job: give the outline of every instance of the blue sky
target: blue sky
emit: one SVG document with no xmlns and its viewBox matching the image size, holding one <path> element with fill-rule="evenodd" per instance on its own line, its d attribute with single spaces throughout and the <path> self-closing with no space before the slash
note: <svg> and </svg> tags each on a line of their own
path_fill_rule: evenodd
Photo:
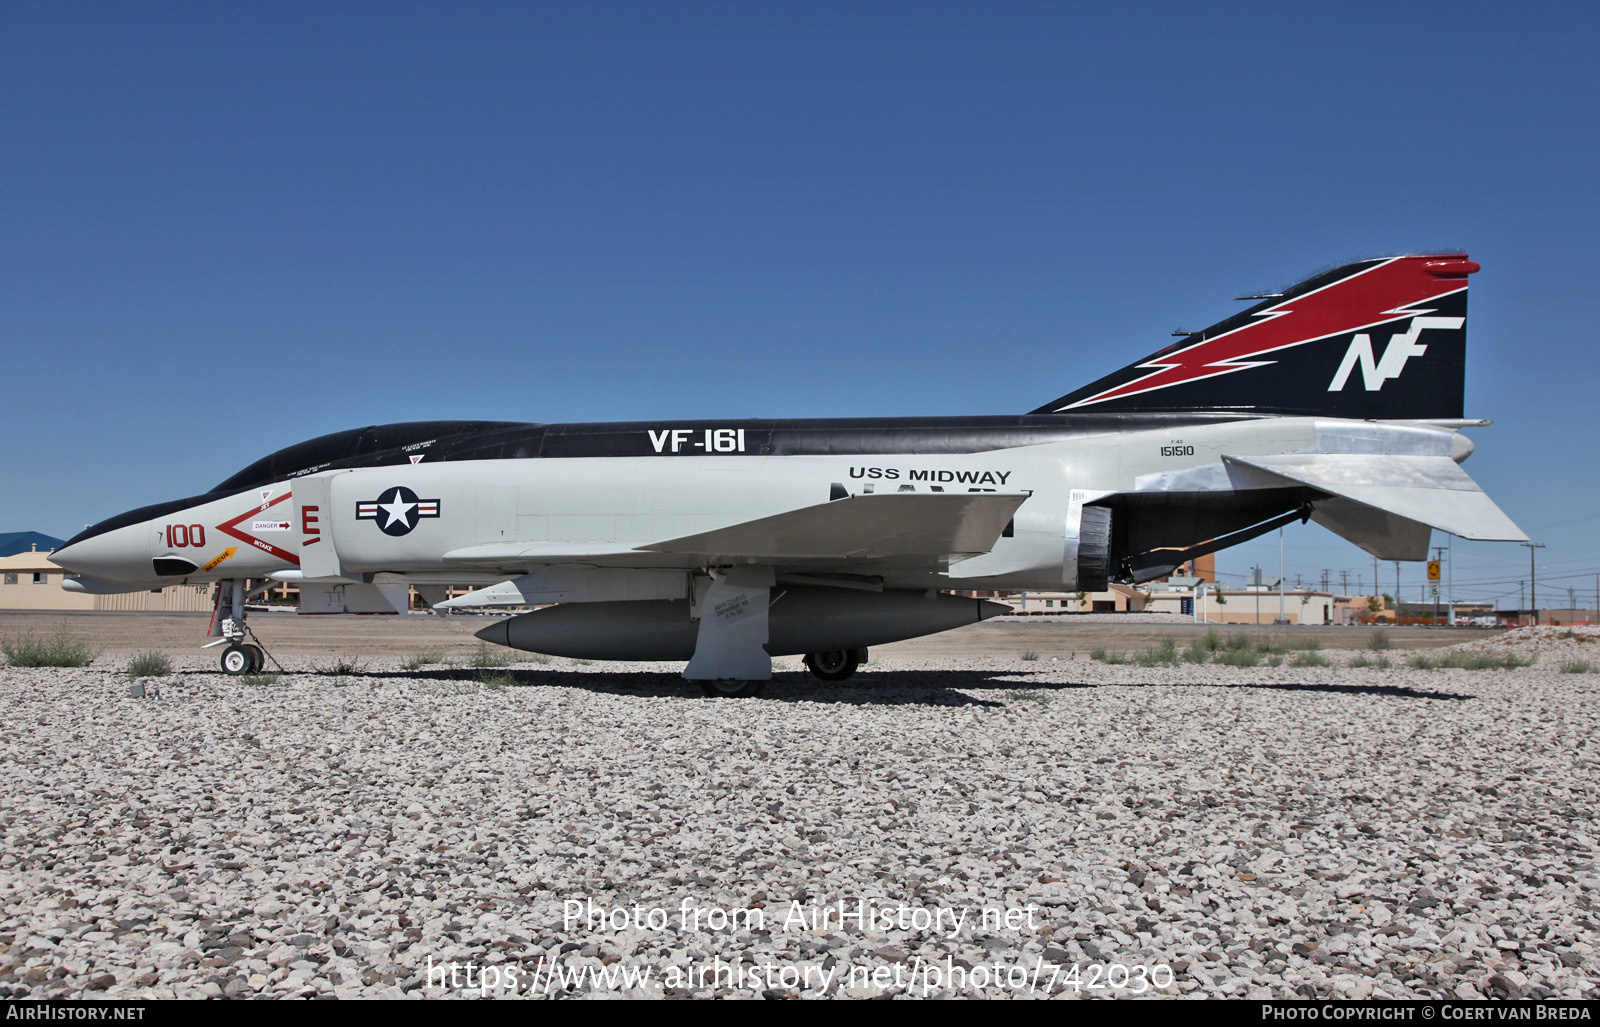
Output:
<svg viewBox="0 0 1600 1027">
<path fill-rule="evenodd" d="M 439 416 L 551 421 L 720 417 L 1011 413 L 1030 409 L 1236 309 L 1232 295 L 1274 289 L 1330 264 L 1375 254 L 1459 247 L 1479 260 L 1469 325 L 1468 414 L 1495 418 L 1466 469 L 1540 542 L 1541 586 L 1595 588 L 1600 500 L 1589 439 L 1600 436 L 1593 334 L 1582 306 L 1597 234 L 1594 54 L 1600 7 L 1576 4 L 1135 5 L 890 3 L 114 4 L 65 2 L 0 6 L 0 350 L 5 383 L 0 529 L 62 534 L 132 506 L 202 490 L 269 450 L 331 429 Z M 1528 552 L 1510 543 L 1454 547 L 1462 598 L 1515 597 Z M 1288 532 L 1288 573 L 1372 575 L 1369 557 L 1312 525 Z M 1224 579 L 1278 563 L 1275 539 L 1221 554 Z"/>
</svg>

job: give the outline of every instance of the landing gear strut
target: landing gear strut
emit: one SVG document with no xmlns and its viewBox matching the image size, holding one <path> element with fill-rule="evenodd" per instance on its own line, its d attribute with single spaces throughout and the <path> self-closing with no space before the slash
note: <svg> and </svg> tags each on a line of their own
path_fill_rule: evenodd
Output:
<svg viewBox="0 0 1600 1027">
<path fill-rule="evenodd" d="M 695 649 L 683 677 L 699 683 L 706 694 L 715 697 L 749 697 L 758 694 L 771 676 L 771 658 L 763 647 L 768 641 L 768 615 L 774 578 L 772 568 L 759 566 L 713 568 L 693 579 L 690 614 L 698 620 Z"/>
<path fill-rule="evenodd" d="M 855 649 L 822 651 L 806 654 L 803 662 L 812 675 L 821 680 L 831 682 L 843 681 L 851 677 L 867 658 L 867 651 L 864 647 Z"/>
<path fill-rule="evenodd" d="M 212 636 L 220 636 L 204 648 L 226 644 L 220 659 L 221 670 L 230 675 L 240 675 L 261 672 L 269 658 L 260 644 L 245 643 L 246 636 L 254 640 L 255 636 L 245 623 L 247 598 L 265 591 L 269 584 L 253 592 L 247 590 L 246 582 L 234 579 L 219 583 L 217 605 L 213 615 Z"/>
</svg>

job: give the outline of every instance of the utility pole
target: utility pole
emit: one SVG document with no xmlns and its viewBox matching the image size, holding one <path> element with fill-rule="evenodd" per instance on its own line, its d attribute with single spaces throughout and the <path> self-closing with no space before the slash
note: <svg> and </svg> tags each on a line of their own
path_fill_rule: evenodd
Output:
<svg viewBox="0 0 1600 1027">
<path fill-rule="evenodd" d="M 1284 605 L 1284 540 L 1283 529 L 1281 526 L 1279 530 L 1280 542 L 1280 571 L 1278 583 L 1279 605 L 1277 624 L 1286 624 Z"/>
<path fill-rule="evenodd" d="M 1340 570 L 1341 586 L 1341 590 L 1342 594 L 1349 595 L 1348 584 L 1348 570 Z"/>
<path fill-rule="evenodd" d="M 1395 560 L 1396 586 L 1395 590 L 1396 618 L 1395 622 L 1397 627 L 1399 625 L 1401 596 L 1400 591 L 1400 561 Z"/>
<path fill-rule="evenodd" d="M 1525 604 L 1526 596 L 1526 581 L 1519 581 L 1519 621 L 1522 613 L 1526 608 Z"/>
<path fill-rule="evenodd" d="M 1321 570 L 1321 591 L 1326 592 L 1329 590 L 1329 582 L 1331 570 L 1326 568 Z"/>
<path fill-rule="evenodd" d="M 1447 535 L 1447 546 L 1449 546 L 1446 559 L 1447 575 L 1447 596 L 1448 622 L 1449 626 L 1455 627 L 1453 587 L 1453 535 Z"/>
<path fill-rule="evenodd" d="M 1545 548 L 1544 544 L 1527 542 L 1520 544 L 1530 549 L 1530 596 L 1533 621 L 1536 627 L 1539 623 L 1539 617 L 1537 605 L 1536 576 L 1536 549 Z"/>
<path fill-rule="evenodd" d="M 1437 628 L 1438 624 L 1439 602 L 1438 587 L 1436 583 L 1432 587 L 1434 603 L 1433 604 L 1433 626 Z M 1434 546 L 1435 562 L 1441 561 L 1445 546 Z M 1430 578 L 1433 576 L 1430 572 Z"/>
</svg>

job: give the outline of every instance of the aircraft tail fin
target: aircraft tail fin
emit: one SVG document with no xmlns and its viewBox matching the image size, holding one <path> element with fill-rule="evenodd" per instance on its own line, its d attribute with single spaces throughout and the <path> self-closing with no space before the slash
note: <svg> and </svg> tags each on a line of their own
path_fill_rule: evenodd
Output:
<svg viewBox="0 0 1600 1027">
<path fill-rule="evenodd" d="M 1261 297 L 1257 305 L 1033 411 L 1036 415 L 1082 411 L 1132 412 L 1247 411 L 1281 415 L 1326 416 L 1361 419 L 1460 419 L 1463 415 L 1467 276 L 1480 269 L 1465 253 L 1380 258 L 1353 263 L 1319 274 L 1281 293 Z"/>
</svg>

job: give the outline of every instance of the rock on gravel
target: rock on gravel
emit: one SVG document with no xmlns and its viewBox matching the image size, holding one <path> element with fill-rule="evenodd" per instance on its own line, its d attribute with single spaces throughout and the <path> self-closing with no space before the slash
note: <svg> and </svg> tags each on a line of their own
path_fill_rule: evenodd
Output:
<svg viewBox="0 0 1600 1027">
<path fill-rule="evenodd" d="M 210 671 L 200 658 L 162 684 L 160 701 L 131 699 L 125 677 L 109 670 L 0 669 L 7 730 L 0 748 L 0 997 L 396 996 L 417 993 L 789 997 L 897 994 L 1096 997 L 1150 990 L 1169 996 L 1596 996 L 1596 675 L 1562 674 L 1549 662 L 1516 671 L 1111 666 L 1082 661 L 876 659 L 845 687 L 814 684 L 791 658 L 762 699 L 708 700 L 664 666 L 551 661 L 486 672 L 372 661 L 361 674 L 296 672 L 257 686 Z"/>
</svg>

